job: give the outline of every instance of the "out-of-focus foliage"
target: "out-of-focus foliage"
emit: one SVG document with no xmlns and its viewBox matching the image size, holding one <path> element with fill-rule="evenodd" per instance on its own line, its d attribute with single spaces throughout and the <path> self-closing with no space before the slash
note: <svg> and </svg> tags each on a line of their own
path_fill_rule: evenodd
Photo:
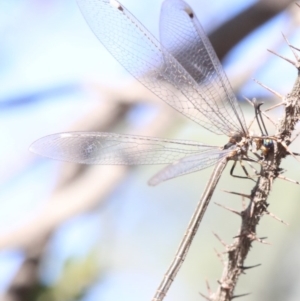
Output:
<svg viewBox="0 0 300 301">
<path fill-rule="evenodd" d="M 66 261 L 59 277 L 51 286 L 47 286 L 41 283 L 37 285 L 37 289 L 35 290 L 31 300 L 46 301 L 62 301 L 60 300 L 68 301 L 81 300 L 85 293 L 89 288 L 96 280 L 101 282 L 101 275 L 104 271 L 100 268 L 99 261 L 98 249 L 94 249 L 84 258 L 71 258 Z"/>
</svg>

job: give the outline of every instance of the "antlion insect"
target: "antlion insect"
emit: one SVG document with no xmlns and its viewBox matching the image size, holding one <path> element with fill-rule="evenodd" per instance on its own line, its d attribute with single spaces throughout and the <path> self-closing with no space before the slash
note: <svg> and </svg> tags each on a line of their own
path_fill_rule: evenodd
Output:
<svg viewBox="0 0 300 301">
<path fill-rule="evenodd" d="M 183 0 L 165 0 L 162 6 L 160 21 L 160 43 L 149 32 L 125 7 L 115 0 L 78 0 L 78 4 L 87 22 L 100 41 L 115 58 L 136 78 L 146 87 L 168 104 L 196 123 L 216 134 L 226 134 L 230 141 L 223 147 L 205 145 L 195 141 L 173 140 L 157 138 L 105 133 L 72 132 L 55 134 L 41 138 L 31 145 L 31 151 L 54 159 L 89 164 L 170 164 L 150 179 L 149 184 L 154 185 L 166 180 L 203 169 L 216 164 L 212 175 L 203 193 L 174 259 L 152 301 L 162 301 L 183 262 L 221 175 L 228 161 L 233 160 L 234 164 L 230 172 L 232 176 L 236 161 L 254 161 L 246 155 L 253 142 L 246 127 L 244 117 L 228 80 L 211 45 L 193 11 Z M 249 178 L 246 169 L 242 166 L 246 174 L 243 178 Z"/>
</svg>

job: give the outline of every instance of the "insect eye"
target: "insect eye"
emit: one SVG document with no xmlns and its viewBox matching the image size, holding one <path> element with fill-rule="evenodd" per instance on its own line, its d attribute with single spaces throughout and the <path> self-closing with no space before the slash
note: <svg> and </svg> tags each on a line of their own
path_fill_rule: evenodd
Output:
<svg viewBox="0 0 300 301">
<path fill-rule="evenodd" d="M 263 141 L 263 145 L 268 148 L 274 147 L 273 146 L 273 140 L 269 139 L 264 139 Z"/>
</svg>

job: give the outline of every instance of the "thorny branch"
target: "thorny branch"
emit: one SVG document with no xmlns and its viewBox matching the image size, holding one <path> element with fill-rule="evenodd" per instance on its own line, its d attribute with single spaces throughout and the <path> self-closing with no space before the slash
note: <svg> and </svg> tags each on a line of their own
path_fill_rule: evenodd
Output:
<svg viewBox="0 0 300 301">
<path fill-rule="evenodd" d="M 282 104 L 285 109 L 284 115 L 276 125 L 277 131 L 276 135 L 272 137 L 274 147 L 261 162 L 261 168 L 260 175 L 257 182 L 252 190 L 249 205 L 246 209 L 241 212 L 242 224 L 238 234 L 231 245 L 226 245 L 226 250 L 228 254 L 227 262 L 225 263 L 221 278 L 218 282 L 219 286 L 216 292 L 204 297 L 209 301 L 228 301 L 244 295 L 234 295 L 234 290 L 239 277 L 245 269 L 244 263 L 253 241 L 258 241 L 264 243 L 266 242 L 256 236 L 256 228 L 262 216 L 269 213 L 267 209 L 269 205 L 267 200 L 274 181 L 280 174 L 281 170 L 280 165 L 282 159 L 288 155 L 293 155 L 288 148 L 292 141 L 291 136 L 296 124 L 299 120 L 300 116 L 300 70 L 298 57 L 295 55 L 297 61 L 294 65 L 298 71 L 298 75 L 291 93 L 282 98 Z"/>
</svg>

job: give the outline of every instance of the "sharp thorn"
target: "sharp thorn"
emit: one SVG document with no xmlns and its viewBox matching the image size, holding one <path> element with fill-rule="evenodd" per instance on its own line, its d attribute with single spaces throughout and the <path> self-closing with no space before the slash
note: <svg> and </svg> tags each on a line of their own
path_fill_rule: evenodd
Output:
<svg viewBox="0 0 300 301">
<path fill-rule="evenodd" d="M 212 292 L 208 281 L 206 278 L 206 282 L 205 280 L 207 289 L 209 295 L 211 295 Z"/>
<path fill-rule="evenodd" d="M 235 236 L 234 238 L 239 238 L 244 236 L 245 238 L 245 236 L 252 241 L 257 241 L 263 244 L 266 244 L 271 245 L 271 244 L 263 240 L 267 239 L 267 237 L 262 237 L 258 238 L 255 233 L 249 233 L 247 234 L 243 234 Z"/>
<path fill-rule="evenodd" d="M 223 259 L 221 254 L 215 249 L 214 250 L 217 256 L 221 262 L 224 267 L 225 265 L 225 263 Z"/>
<path fill-rule="evenodd" d="M 225 206 L 221 204 L 215 202 L 216 205 L 233 213 L 238 214 L 236 215 L 241 216 L 241 213 L 240 212 Z"/>
<path fill-rule="evenodd" d="M 251 199 L 251 196 L 249 195 L 244 194 L 236 192 L 226 191 L 228 190 L 222 190 L 223 192 L 236 195 L 246 198 Z"/>
<path fill-rule="evenodd" d="M 272 244 L 267 242 L 264 240 L 268 238 L 266 237 L 260 237 L 262 238 L 255 237 L 254 240 L 259 242 L 263 244 L 271 245 Z"/>
<path fill-rule="evenodd" d="M 248 266 L 239 266 L 237 267 L 243 270 L 246 270 L 258 267 L 259 266 L 261 266 L 261 264 L 256 264 L 258 265 Z"/>
<path fill-rule="evenodd" d="M 270 243 L 266 242 L 265 241 L 258 238 L 254 240 L 258 241 L 260 243 L 268 245 L 272 245 Z"/>
<path fill-rule="evenodd" d="M 253 102 L 248 98 L 244 96 L 242 97 L 252 106 L 254 106 Z"/>
<path fill-rule="evenodd" d="M 267 114 L 263 111 L 261 112 L 264 116 L 265 117 L 274 125 L 276 125 L 275 121 L 273 120 L 272 119 L 272 118 L 267 115 Z"/>
<path fill-rule="evenodd" d="M 274 186 L 273 185 L 274 177 L 271 176 L 270 179 L 270 187 Z"/>
<path fill-rule="evenodd" d="M 241 238 L 246 236 L 243 234 L 239 234 L 241 235 L 237 235 L 232 238 L 236 239 L 234 238 Z"/>
<path fill-rule="evenodd" d="M 277 178 L 290 182 L 294 184 L 300 185 L 300 182 L 296 181 L 280 175 L 278 175 Z"/>
<path fill-rule="evenodd" d="M 246 161 L 246 162 L 250 167 L 255 174 L 256 175 L 251 176 L 254 177 L 260 177 L 260 174 L 259 176 L 258 172 L 254 167 L 249 161 Z"/>
<path fill-rule="evenodd" d="M 219 236 L 219 235 L 214 232 L 213 231 L 214 236 L 218 239 L 225 248 L 229 247 L 228 246 Z"/>
<path fill-rule="evenodd" d="M 291 152 L 286 144 L 282 141 L 280 143 L 290 155 L 294 158 L 299 162 L 300 162 L 300 159 L 297 158 L 293 153 L 294 152 Z"/>
<path fill-rule="evenodd" d="M 236 295 L 232 296 L 231 300 L 237 298 L 246 296 L 252 294 L 250 293 L 246 293 L 244 294 Z"/>
<path fill-rule="evenodd" d="M 211 299 L 205 295 L 200 292 L 199 293 L 202 297 L 208 301 L 211 301 Z"/>
<path fill-rule="evenodd" d="M 300 51 L 300 49 L 292 45 L 289 46 L 298 51 Z"/>
<path fill-rule="evenodd" d="M 294 50 L 292 46 L 291 48 L 291 45 L 288 40 L 286 36 L 285 36 L 283 32 L 282 35 L 287 44 L 291 50 L 293 54 L 297 61 L 298 62 L 299 62 L 299 58 L 297 54 Z"/>
<path fill-rule="evenodd" d="M 237 238 L 241 238 L 246 237 L 252 240 L 253 240 L 257 237 L 256 236 L 252 234 L 242 233 L 233 237 L 234 239 Z"/>
<path fill-rule="evenodd" d="M 254 213 L 255 206 L 255 202 L 251 202 L 250 209 L 250 218 L 252 218 Z"/>
<path fill-rule="evenodd" d="M 276 220 L 286 225 L 287 226 L 289 226 L 289 224 L 285 222 L 281 219 L 276 216 L 270 212 L 266 210 L 265 213 L 266 214 L 270 216 Z"/>
<path fill-rule="evenodd" d="M 280 55 L 273 51 L 269 49 L 267 49 L 268 51 L 277 56 L 288 62 L 294 66 L 298 69 L 298 64 L 291 60 L 285 57 Z"/>
<path fill-rule="evenodd" d="M 266 109 L 263 111 L 266 112 L 272 110 L 280 106 L 284 105 L 284 102 L 280 102 L 282 103 L 277 104 Z"/>
<path fill-rule="evenodd" d="M 290 46 L 290 44 L 286 36 L 282 31 L 281 33 L 284 39 L 288 46 Z"/>
<path fill-rule="evenodd" d="M 251 100 L 244 96 L 243 97 L 250 105 L 254 107 L 256 105 Z M 275 125 L 275 123 L 268 115 L 263 112 L 265 111 L 261 111 L 262 114 L 271 122 Z M 250 124 L 248 128 L 250 128 L 252 124 L 255 120 L 257 118 L 254 118 L 254 119 Z M 273 91 L 276 93 L 278 92 Z M 279 95 L 281 96 L 280 93 Z M 255 101 L 255 98 L 254 99 Z"/>
<path fill-rule="evenodd" d="M 242 197 L 242 209 L 245 210 L 246 208 L 246 206 L 245 197 Z"/>
<path fill-rule="evenodd" d="M 259 81 L 254 78 L 253 77 L 253 81 L 257 82 L 256 83 L 270 92 L 281 99 L 285 98 L 283 97 L 285 96 L 283 96 L 279 93 L 265 85 Z"/>
</svg>

